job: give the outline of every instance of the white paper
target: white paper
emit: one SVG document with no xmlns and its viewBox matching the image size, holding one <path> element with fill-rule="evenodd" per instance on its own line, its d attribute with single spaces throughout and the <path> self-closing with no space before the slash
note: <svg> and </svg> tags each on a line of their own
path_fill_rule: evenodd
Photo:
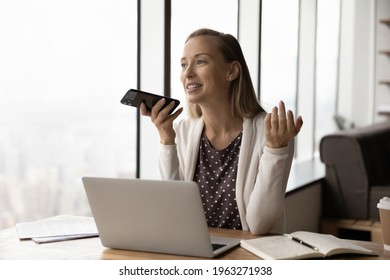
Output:
<svg viewBox="0 0 390 280">
<path fill-rule="evenodd" d="M 93 237 L 99 236 L 98 235 L 94 233 L 92 234 L 85 234 L 67 235 L 60 236 L 46 237 L 38 237 L 32 238 L 33 241 L 39 244 L 43 243 L 47 243 L 63 241 L 77 239 Z"/>
<path fill-rule="evenodd" d="M 90 236 L 98 236 L 98 233 L 94 219 L 91 217 L 74 217 L 76 218 L 57 219 L 53 219 L 41 220 L 33 222 L 19 223 L 16 224 L 16 230 L 20 239 L 37 239 L 34 241 L 41 243 L 46 242 L 50 242 L 62 240 L 78 238 Z"/>
</svg>

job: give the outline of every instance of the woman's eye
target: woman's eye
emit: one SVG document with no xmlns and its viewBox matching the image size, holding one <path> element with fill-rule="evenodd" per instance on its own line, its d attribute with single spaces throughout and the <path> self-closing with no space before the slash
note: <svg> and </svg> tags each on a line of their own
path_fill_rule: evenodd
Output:
<svg viewBox="0 0 390 280">
<path fill-rule="evenodd" d="M 197 64 L 200 65 L 198 64 L 203 64 L 207 62 L 204 60 L 197 60 Z"/>
<path fill-rule="evenodd" d="M 187 67 L 187 64 L 183 63 L 181 63 L 181 66 L 183 69 Z"/>
</svg>

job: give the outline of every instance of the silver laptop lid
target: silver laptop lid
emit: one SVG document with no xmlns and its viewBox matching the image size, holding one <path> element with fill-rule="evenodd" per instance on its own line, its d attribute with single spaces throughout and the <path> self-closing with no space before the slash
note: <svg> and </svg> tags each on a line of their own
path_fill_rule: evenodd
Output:
<svg viewBox="0 0 390 280">
<path fill-rule="evenodd" d="M 88 199 L 99 233 L 103 245 L 112 248 L 195 256 L 206 257 L 213 257 L 213 252 L 198 187 L 195 182 L 146 180 L 136 179 L 124 179 L 86 177 L 82 178 Z"/>
</svg>

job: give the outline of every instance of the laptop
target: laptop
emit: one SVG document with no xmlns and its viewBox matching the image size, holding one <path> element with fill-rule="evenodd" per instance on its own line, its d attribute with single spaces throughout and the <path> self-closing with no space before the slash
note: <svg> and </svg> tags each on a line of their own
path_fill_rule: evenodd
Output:
<svg viewBox="0 0 390 280">
<path fill-rule="evenodd" d="M 92 213 L 94 217 L 102 244 L 107 248 L 153 252 L 170 254 L 212 258 L 240 244 L 240 239 L 224 237 L 210 236 L 198 187 L 195 182 L 181 181 L 167 181 L 132 179 L 84 177 L 82 179 Z"/>
</svg>

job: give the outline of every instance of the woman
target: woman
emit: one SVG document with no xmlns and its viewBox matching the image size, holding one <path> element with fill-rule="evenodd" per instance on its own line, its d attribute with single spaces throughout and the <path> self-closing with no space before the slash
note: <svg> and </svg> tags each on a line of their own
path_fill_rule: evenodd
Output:
<svg viewBox="0 0 390 280">
<path fill-rule="evenodd" d="M 293 140 L 300 130 L 303 124 L 301 116 L 295 120 L 291 111 L 286 112 L 282 101 L 267 114 L 257 100 L 248 69 L 239 43 L 233 36 L 208 29 L 201 29 L 192 33 L 186 41 L 181 62 L 182 67 L 181 78 L 189 106 L 189 118 L 173 124 L 174 120 L 183 112 L 182 108 L 168 116 L 173 103 L 161 110 L 165 100 L 161 100 L 149 111 L 141 104 L 141 113 L 150 117 L 159 131 L 161 145 L 159 159 L 160 171 L 164 179 L 195 180 L 199 185 L 208 226 L 215 227 L 249 230 L 254 234 L 264 234 L 270 232 L 283 232 L 284 222 L 284 197 L 294 151 Z"/>
</svg>

